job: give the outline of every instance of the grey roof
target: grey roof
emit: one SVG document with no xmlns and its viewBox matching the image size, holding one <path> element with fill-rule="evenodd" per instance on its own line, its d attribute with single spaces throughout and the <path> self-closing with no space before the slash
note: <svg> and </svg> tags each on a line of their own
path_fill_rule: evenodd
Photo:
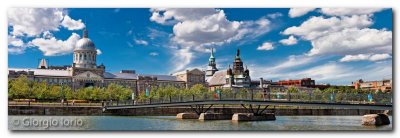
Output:
<svg viewBox="0 0 400 138">
<path fill-rule="evenodd" d="M 179 81 L 178 80 L 175 76 L 167 75 L 157 75 L 141 74 L 123 73 L 115 73 L 105 72 L 104 74 L 104 78 L 109 79 L 138 79 L 139 76 L 148 77 L 157 77 L 157 80 L 175 81 Z M 63 76 L 68 77 L 72 76 L 72 71 L 68 70 L 63 70 L 45 69 L 39 69 L 21 68 L 10 68 L 7 70 L 22 71 L 34 71 L 34 75 L 47 76 Z"/>
<path fill-rule="evenodd" d="M 213 76 L 207 80 L 207 81 L 210 86 L 217 85 L 222 85 L 226 84 L 226 79 L 225 81 L 226 74 L 226 70 L 223 70 L 215 72 Z"/>
<path fill-rule="evenodd" d="M 72 76 L 72 71 L 68 70 L 59 70 L 43 69 L 39 69 L 23 68 L 10 68 L 7 70 L 22 71 L 34 71 L 34 75 L 47 76 Z"/>
<path fill-rule="evenodd" d="M 162 80 L 173 81 L 177 81 L 179 80 L 175 77 L 177 76 L 165 75 L 158 75 L 144 74 L 140 74 L 140 76 L 142 76 L 147 77 L 145 76 L 150 77 L 157 77 L 157 80 Z"/>
<path fill-rule="evenodd" d="M 104 78 L 113 79 L 138 79 L 139 76 L 146 77 L 157 77 L 157 80 L 161 80 L 174 81 L 178 81 L 176 77 L 175 76 L 167 75 L 157 75 L 141 74 L 124 73 L 115 73 L 105 72 L 104 74 Z"/>
<path fill-rule="evenodd" d="M 196 70 L 201 72 L 203 71 L 197 68 L 194 68 L 192 69 L 185 70 L 171 74 L 174 76 L 178 75 L 185 74 L 188 72 L 191 72 Z"/>
<path fill-rule="evenodd" d="M 104 74 L 104 78 L 113 79 L 136 79 L 138 78 L 138 74 L 124 73 L 115 73 L 105 72 Z"/>
</svg>

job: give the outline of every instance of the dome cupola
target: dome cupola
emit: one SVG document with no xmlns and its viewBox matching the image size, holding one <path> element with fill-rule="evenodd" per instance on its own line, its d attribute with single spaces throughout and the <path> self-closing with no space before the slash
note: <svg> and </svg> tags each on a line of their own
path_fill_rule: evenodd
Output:
<svg viewBox="0 0 400 138">
<path fill-rule="evenodd" d="M 88 37 L 88 32 L 85 28 L 83 31 L 83 35 L 82 39 L 78 40 L 75 46 L 74 52 L 76 50 L 96 50 L 96 48 L 94 44 Z"/>
<path fill-rule="evenodd" d="M 75 67 L 84 68 L 96 68 L 97 66 L 96 67 L 97 50 L 94 44 L 88 37 L 88 32 L 85 28 L 83 31 L 83 37 L 79 40 L 77 42 L 74 49 L 74 57 L 73 59 Z"/>
</svg>

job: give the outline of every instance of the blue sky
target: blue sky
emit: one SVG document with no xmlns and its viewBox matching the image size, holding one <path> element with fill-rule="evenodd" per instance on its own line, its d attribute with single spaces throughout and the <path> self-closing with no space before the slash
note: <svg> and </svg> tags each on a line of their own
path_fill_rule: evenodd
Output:
<svg viewBox="0 0 400 138">
<path fill-rule="evenodd" d="M 214 48 L 217 66 L 221 70 L 226 69 L 233 61 L 236 49 L 240 48 L 243 62 L 250 69 L 250 73 L 253 79 L 265 78 L 274 80 L 287 79 L 297 79 L 307 77 L 315 79 L 317 83 L 348 84 L 357 79 L 378 80 L 392 77 L 392 9 L 304 8 L 285 8 L 279 9 L 269 8 L 239 9 L 235 8 L 221 9 L 118 9 L 109 8 L 103 9 L 42 9 L 10 8 L 8 12 L 9 29 L 8 33 L 9 67 L 28 68 L 36 68 L 40 58 L 48 58 L 50 65 L 72 65 L 72 58 L 73 44 L 82 36 L 81 32 L 84 27 L 88 28 L 90 38 L 101 53 L 97 57 L 97 63 L 106 65 L 106 70 L 110 72 L 116 72 L 123 69 L 133 69 L 142 74 L 168 74 L 192 68 L 206 69 L 210 48 Z"/>
</svg>

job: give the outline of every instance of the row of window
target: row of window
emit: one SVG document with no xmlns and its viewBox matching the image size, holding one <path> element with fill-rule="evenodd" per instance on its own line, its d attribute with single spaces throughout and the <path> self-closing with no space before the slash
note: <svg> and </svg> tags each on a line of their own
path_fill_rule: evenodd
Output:
<svg viewBox="0 0 400 138">
<path fill-rule="evenodd" d="M 35 81 L 41 82 L 56 83 L 71 83 L 72 81 L 72 79 L 66 78 L 35 78 Z"/>
<path fill-rule="evenodd" d="M 109 80 L 104 82 L 106 84 L 104 85 L 108 85 L 112 83 L 126 86 L 132 86 L 136 83 L 132 81 L 115 80 Z"/>
<path fill-rule="evenodd" d="M 84 53 L 75 53 L 74 56 L 74 60 L 77 61 L 84 60 L 88 60 L 95 61 L 96 59 L 96 54 L 92 52 L 86 52 Z"/>
<path fill-rule="evenodd" d="M 35 81 L 39 82 L 56 83 L 61 83 L 70 84 L 72 83 L 72 79 L 70 78 L 34 78 Z M 129 87 L 136 87 L 136 82 L 134 81 L 115 80 L 108 80 L 103 83 L 103 86 L 107 86 L 112 83 Z M 154 86 L 161 87 L 169 86 L 180 87 L 184 87 L 184 85 L 183 83 L 179 83 L 163 82 L 159 82 Z M 139 84 L 139 87 L 143 87 L 143 88 L 147 86 L 147 84 Z"/>
</svg>

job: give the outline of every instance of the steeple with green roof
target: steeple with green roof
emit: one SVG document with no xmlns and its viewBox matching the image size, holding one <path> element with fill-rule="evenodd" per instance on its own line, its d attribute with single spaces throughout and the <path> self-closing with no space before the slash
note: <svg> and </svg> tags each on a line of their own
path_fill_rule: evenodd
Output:
<svg viewBox="0 0 400 138">
<path fill-rule="evenodd" d="M 206 72 L 206 77 L 210 77 L 213 76 L 216 71 L 218 71 L 217 67 L 216 69 L 216 64 L 214 55 L 214 51 L 212 47 L 211 49 L 211 54 L 209 60 L 209 61 Z"/>
</svg>

